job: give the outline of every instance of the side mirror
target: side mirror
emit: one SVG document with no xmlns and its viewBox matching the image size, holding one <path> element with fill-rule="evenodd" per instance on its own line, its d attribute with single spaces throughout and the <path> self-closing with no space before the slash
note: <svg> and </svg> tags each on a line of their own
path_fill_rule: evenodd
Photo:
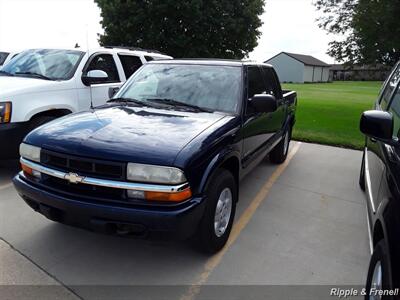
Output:
<svg viewBox="0 0 400 300">
<path fill-rule="evenodd" d="M 388 144 L 397 144 L 397 140 L 393 138 L 393 119 L 392 115 L 388 112 L 375 110 L 369 110 L 371 111 L 366 111 L 362 114 L 360 122 L 360 131 L 367 136 L 374 139 L 382 141 Z"/>
<path fill-rule="evenodd" d="M 84 85 L 89 86 L 93 84 L 106 82 L 108 78 L 108 74 L 104 71 L 100 70 L 92 70 L 88 72 L 87 73 L 87 74 L 82 76 L 82 81 Z"/>
<path fill-rule="evenodd" d="M 268 94 L 256 94 L 258 95 L 254 95 L 251 99 L 248 100 L 250 101 L 252 106 L 257 110 L 255 111 L 267 113 L 276 111 L 277 109 L 277 102 L 275 96 Z"/>
</svg>

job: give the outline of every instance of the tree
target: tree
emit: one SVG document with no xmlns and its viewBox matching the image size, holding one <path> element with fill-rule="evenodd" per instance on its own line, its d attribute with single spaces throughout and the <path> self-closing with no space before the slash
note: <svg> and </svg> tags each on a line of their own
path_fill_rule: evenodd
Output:
<svg viewBox="0 0 400 300">
<path fill-rule="evenodd" d="M 400 59 L 400 24 L 397 19 L 400 14 L 400 0 L 317 0 L 315 4 L 318 10 L 324 14 L 318 20 L 319 26 L 328 32 L 338 35 L 342 35 L 344 39 L 331 42 L 328 54 L 340 61 L 351 63 L 380 63 L 392 65 Z"/>
<path fill-rule="evenodd" d="M 186 1 L 166 0 L 95 0 L 101 10 L 102 23 L 105 33 L 100 36 L 100 44 L 105 45 L 138 47 L 159 50 L 175 57 L 188 57 L 243 58 L 257 46 L 257 40 L 261 33 L 258 28 L 262 25 L 260 17 L 264 10 L 264 0 L 190 0 Z"/>
</svg>

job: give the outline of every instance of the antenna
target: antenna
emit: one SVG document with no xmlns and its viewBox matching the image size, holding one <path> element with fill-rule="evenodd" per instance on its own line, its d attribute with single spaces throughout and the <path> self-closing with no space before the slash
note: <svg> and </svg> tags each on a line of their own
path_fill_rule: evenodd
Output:
<svg viewBox="0 0 400 300">
<path fill-rule="evenodd" d="M 89 48 L 88 30 L 88 25 L 86 22 L 86 40 L 87 52 L 88 58 L 90 57 Z M 93 102 L 92 87 L 90 84 L 89 88 L 90 96 L 90 109 L 92 110 L 94 109 Z"/>
</svg>

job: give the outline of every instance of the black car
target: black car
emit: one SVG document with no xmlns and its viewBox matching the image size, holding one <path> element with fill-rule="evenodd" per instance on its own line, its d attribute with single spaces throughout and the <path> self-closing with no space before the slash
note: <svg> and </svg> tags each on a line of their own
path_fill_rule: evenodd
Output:
<svg viewBox="0 0 400 300">
<path fill-rule="evenodd" d="M 218 60 L 172 60 L 150 62 L 139 69 L 108 104 L 90 111 L 68 116 L 45 125 L 28 134 L 20 148 L 22 171 L 14 179 L 15 187 L 28 205 L 52 220 L 71 225 L 122 235 L 146 236 L 171 234 L 175 237 L 185 238 L 197 233 L 203 247 L 212 253 L 223 247 L 228 238 L 234 218 L 240 180 L 268 154 L 273 163 L 282 163 L 287 156 L 292 129 L 295 122 L 296 93 L 282 91 L 278 78 L 272 66 L 247 62 Z"/>
<path fill-rule="evenodd" d="M 383 299 L 399 298 L 399 294 L 395 289 L 400 287 L 400 140 L 400 89 L 399 85 L 400 79 L 400 63 L 398 63 L 384 85 L 373 110 L 364 112 L 360 122 L 360 129 L 366 136 L 366 140 L 360 175 L 360 187 L 366 191 L 369 229 L 370 233 L 370 243 L 372 255 L 369 268 L 366 287 L 367 293 L 366 299 L 379 299 L 379 290 L 384 291 Z"/>
</svg>

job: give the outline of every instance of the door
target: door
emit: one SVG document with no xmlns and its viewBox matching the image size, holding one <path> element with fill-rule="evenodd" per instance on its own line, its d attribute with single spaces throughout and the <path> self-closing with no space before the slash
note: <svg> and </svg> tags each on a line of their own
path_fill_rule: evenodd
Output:
<svg viewBox="0 0 400 300">
<path fill-rule="evenodd" d="M 246 82 L 247 88 L 247 100 L 244 114 L 243 133 L 243 150 L 244 148 L 243 162 L 244 166 L 249 163 L 263 153 L 263 150 L 266 150 L 265 146 L 275 131 L 273 124 L 271 121 L 274 113 L 262 113 L 255 110 L 250 101 L 253 96 L 257 94 L 269 94 L 273 93 L 273 89 L 265 83 L 262 69 L 257 66 L 247 66 L 247 78 Z"/>
<path fill-rule="evenodd" d="M 374 204 L 376 208 L 380 207 L 382 201 L 388 201 L 389 198 L 395 199 L 399 199 L 399 193 L 398 189 L 400 182 L 400 144 L 396 146 L 382 143 L 383 160 L 385 164 L 385 173 L 383 174 L 379 192 L 378 197 L 374 199 Z M 390 112 L 393 118 L 393 139 L 400 140 L 400 84 L 399 79 L 397 85 L 394 91 L 390 102 L 387 111 Z"/>
<path fill-rule="evenodd" d="M 103 105 L 109 98 L 109 90 L 112 89 L 119 88 L 122 84 L 114 58 L 112 54 L 103 53 L 93 55 L 90 59 L 88 63 L 83 72 L 83 75 L 85 75 L 90 71 L 95 70 L 99 70 L 104 71 L 109 76 L 103 80 L 99 83 L 93 84 L 90 87 L 86 88 L 82 91 L 83 95 L 81 93 L 80 99 L 83 98 L 92 99 L 93 106 Z"/>
<path fill-rule="evenodd" d="M 366 173 L 365 171 L 367 186 L 366 184 L 367 191 L 367 195 L 369 202 L 370 211 L 375 213 L 379 205 L 379 201 L 378 196 L 382 178 L 385 170 L 385 159 L 384 157 L 391 153 L 395 153 L 392 147 L 382 142 L 376 141 L 375 139 L 367 137 L 366 139 L 365 164 Z M 392 74 L 390 79 L 387 82 L 381 93 L 381 96 L 379 100 L 376 104 L 375 109 L 380 110 L 389 110 L 393 115 L 396 123 L 396 102 L 393 102 L 392 107 L 390 104 L 400 78 L 400 68 L 398 67 Z"/>
</svg>

